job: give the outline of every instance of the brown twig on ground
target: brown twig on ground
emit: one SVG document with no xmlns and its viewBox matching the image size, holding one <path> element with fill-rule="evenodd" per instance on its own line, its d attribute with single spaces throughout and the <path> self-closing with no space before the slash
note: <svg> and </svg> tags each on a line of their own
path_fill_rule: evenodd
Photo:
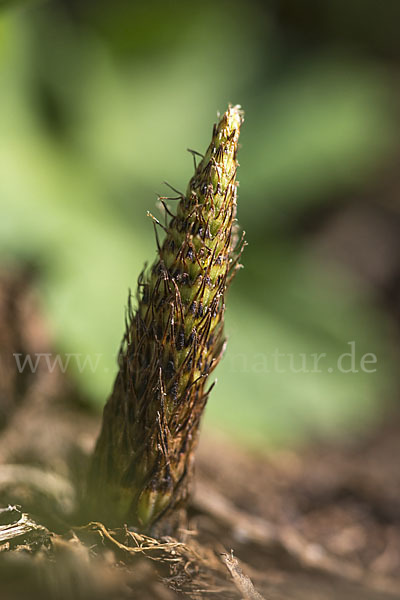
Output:
<svg viewBox="0 0 400 600">
<path fill-rule="evenodd" d="M 39 539 L 43 541 L 44 538 L 49 538 L 50 534 L 47 528 L 37 523 L 26 513 L 22 513 L 19 519 L 15 522 L 4 525 L 0 525 L 0 543 L 3 544 L 9 542 L 14 542 L 23 535 L 25 541 L 28 537 L 32 541 Z"/>
<path fill-rule="evenodd" d="M 127 527 L 113 530 L 109 529 L 103 524 L 99 522 L 93 522 L 81 527 L 73 527 L 73 533 L 86 545 L 90 545 L 92 552 L 103 554 L 106 547 L 112 549 L 118 558 L 128 566 L 134 565 L 136 560 L 141 556 L 158 564 L 161 579 L 168 588 L 179 593 L 187 595 L 193 598 L 206 598 L 210 595 L 224 594 L 224 598 L 237 598 L 234 588 L 226 578 L 226 572 L 213 549 L 202 547 L 193 539 L 188 543 L 178 542 L 175 538 L 166 537 L 158 539 L 129 530 Z"/>
<path fill-rule="evenodd" d="M 266 598 L 259 593 L 255 588 L 251 580 L 243 571 L 240 567 L 237 559 L 233 555 L 233 550 L 230 554 L 223 554 L 222 559 L 226 566 L 237 588 L 243 596 L 244 600 L 266 600 Z"/>
</svg>

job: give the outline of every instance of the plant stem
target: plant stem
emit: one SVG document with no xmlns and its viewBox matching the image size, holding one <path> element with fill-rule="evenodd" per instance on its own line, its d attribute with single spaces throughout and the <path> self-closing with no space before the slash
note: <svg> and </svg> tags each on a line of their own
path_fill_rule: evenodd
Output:
<svg viewBox="0 0 400 600">
<path fill-rule="evenodd" d="M 238 266 L 235 231 L 237 151 L 242 115 L 239 107 L 230 106 L 213 130 L 211 143 L 189 183 L 185 197 L 181 195 L 176 215 L 171 217 L 162 246 L 158 246 L 158 256 L 150 270 L 141 274 L 138 281 L 137 308 L 134 313 L 129 299 L 126 329 L 119 356 L 119 370 L 112 394 L 104 409 L 102 428 L 93 456 L 88 483 L 88 497 L 92 518 L 102 519 L 109 524 L 127 523 L 144 531 L 171 531 L 181 523 L 193 467 L 193 458 L 201 418 L 210 390 L 205 388 L 207 379 L 220 360 L 225 346 L 223 328 L 226 290 Z"/>
</svg>

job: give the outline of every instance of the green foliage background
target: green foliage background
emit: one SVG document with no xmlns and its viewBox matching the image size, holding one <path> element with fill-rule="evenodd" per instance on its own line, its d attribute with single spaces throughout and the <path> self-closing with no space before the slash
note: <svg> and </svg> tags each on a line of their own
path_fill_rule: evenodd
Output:
<svg viewBox="0 0 400 600">
<path fill-rule="evenodd" d="M 89 399 L 100 407 L 109 393 L 116 368 L 116 355 L 122 334 L 128 287 L 133 288 L 145 261 L 152 261 L 155 250 L 153 230 L 145 210 L 155 211 L 156 192 L 168 195 L 163 179 L 184 191 L 193 167 L 187 147 L 201 151 L 207 146 L 217 110 L 223 111 L 229 102 L 242 104 L 246 113 L 240 158 L 239 220 L 250 242 L 243 259 L 245 267 L 230 291 L 227 315 L 228 352 L 217 373 L 218 383 L 209 403 L 205 422 L 251 444 L 288 443 L 311 436 L 343 435 L 377 421 L 393 388 L 394 373 L 388 336 L 390 323 L 374 302 L 373 296 L 344 265 L 327 261 L 296 227 L 334 199 L 363 194 L 383 166 L 397 145 L 391 78 L 386 65 L 343 40 L 327 41 L 316 52 L 296 38 L 282 32 L 273 9 L 256 2 L 188 3 L 152 1 L 145 3 L 110 2 L 7 2 L 0 14 L 0 246 L 3 264 L 26 261 L 38 267 L 41 299 L 48 314 L 57 350 L 101 358 L 97 369 L 71 372 Z M 260 363 L 276 349 L 283 353 L 327 353 L 332 365 L 354 339 L 358 357 L 369 351 L 378 355 L 377 373 L 293 373 L 265 372 Z M 336 17 L 344 7 L 338 2 Z"/>
</svg>

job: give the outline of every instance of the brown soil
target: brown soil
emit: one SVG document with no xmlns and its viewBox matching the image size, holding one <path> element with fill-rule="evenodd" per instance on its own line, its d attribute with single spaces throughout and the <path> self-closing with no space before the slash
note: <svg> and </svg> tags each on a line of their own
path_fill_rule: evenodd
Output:
<svg viewBox="0 0 400 600">
<path fill-rule="evenodd" d="M 14 277 L 4 273 L 0 279 L 0 336 L 1 340 L 0 491 L 0 521 L 0 597 L 9 600 L 24 598 L 59 599 L 170 599 L 185 596 L 192 598 L 262 598 L 274 600 L 351 600 L 400 599 L 400 473 L 396 463 L 400 453 L 400 419 L 394 419 L 369 438 L 335 445 L 316 445 L 298 452 L 286 450 L 267 455 L 253 455 L 220 436 L 204 433 L 198 453 L 196 477 L 186 530 L 178 532 L 178 539 L 145 537 L 124 527 L 111 531 L 101 523 L 92 523 L 79 506 L 86 468 L 100 424 L 100 417 L 90 412 L 71 383 L 61 373 L 42 370 L 26 377 L 16 373 L 12 353 L 46 352 L 51 343 L 26 275 Z"/>
</svg>

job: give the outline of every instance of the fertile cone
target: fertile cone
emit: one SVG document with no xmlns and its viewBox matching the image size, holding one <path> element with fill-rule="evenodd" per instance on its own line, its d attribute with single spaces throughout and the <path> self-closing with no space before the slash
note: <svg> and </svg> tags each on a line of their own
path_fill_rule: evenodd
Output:
<svg viewBox="0 0 400 600">
<path fill-rule="evenodd" d="M 185 197 L 181 195 L 177 211 L 166 228 L 166 237 L 150 270 L 141 274 L 138 281 L 137 308 L 134 313 L 129 302 L 128 321 L 120 352 L 118 373 L 112 394 L 104 409 L 102 427 L 95 450 L 89 475 L 88 496 L 91 517 L 113 524 L 127 523 L 144 531 L 170 532 L 179 525 L 187 496 L 200 420 L 210 391 L 206 389 L 206 380 L 220 360 L 224 347 L 223 325 L 226 289 L 238 265 L 235 249 L 236 180 L 238 139 L 242 118 L 240 107 L 229 107 L 213 131 L 211 143 L 189 183 Z"/>
</svg>

